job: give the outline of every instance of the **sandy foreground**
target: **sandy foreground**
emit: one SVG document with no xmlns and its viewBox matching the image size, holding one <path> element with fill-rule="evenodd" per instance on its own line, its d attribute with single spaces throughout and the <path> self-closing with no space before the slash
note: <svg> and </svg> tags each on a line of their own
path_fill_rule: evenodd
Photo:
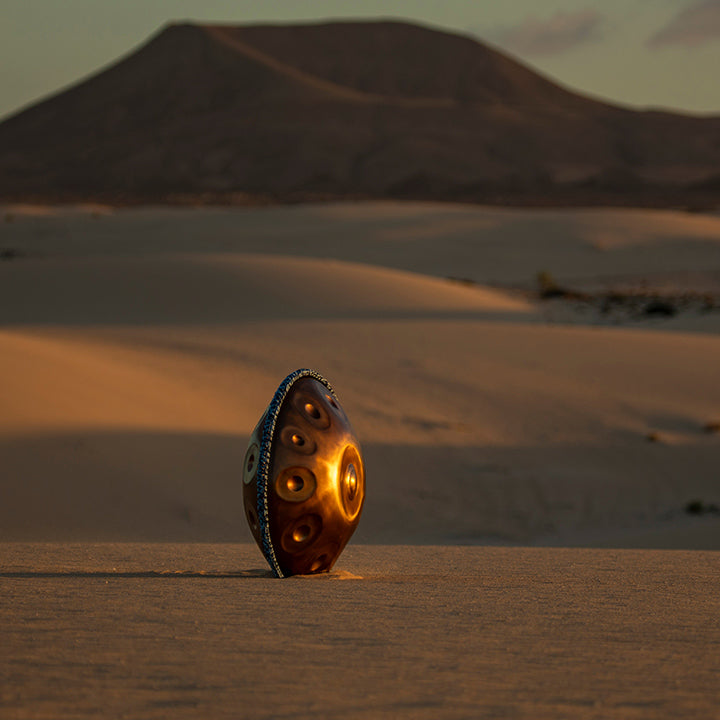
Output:
<svg viewBox="0 0 720 720">
<path fill-rule="evenodd" d="M 682 551 L 376 546 L 351 545 L 329 575 L 281 580 L 269 578 L 259 551 L 251 545 L 184 544 L 32 545 L 0 544 L 0 635 L 2 639 L 0 713 L 3 718 L 112 717 L 153 718 L 568 718 L 717 718 L 720 705 L 720 631 L 717 588 L 720 556 L 714 552 Z"/>
</svg>

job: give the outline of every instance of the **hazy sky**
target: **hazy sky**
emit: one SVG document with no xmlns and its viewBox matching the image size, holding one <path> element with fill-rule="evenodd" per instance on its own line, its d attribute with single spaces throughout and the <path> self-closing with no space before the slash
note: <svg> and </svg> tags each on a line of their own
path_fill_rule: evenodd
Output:
<svg viewBox="0 0 720 720">
<path fill-rule="evenodd" d="M 392 17 L 412 20 L 472 34 L 496 45 L 563 84 L 586 93 L 635 106 L 651 106 L 720 114 L 720 0 L 474 0 L 177 0 L 0 0 L 0 118 L 89 74 L 131 50 L 168 21 L 188 19 L 242 23 L 268 21 L 316 20 L 345 17 Z"/>
</svg>

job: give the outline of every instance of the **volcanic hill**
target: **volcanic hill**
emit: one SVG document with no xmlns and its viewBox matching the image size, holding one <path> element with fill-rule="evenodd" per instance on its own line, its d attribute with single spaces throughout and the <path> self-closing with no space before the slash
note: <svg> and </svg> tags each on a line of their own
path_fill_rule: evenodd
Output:
<svg viewBox="0 0 720 720">
<path fill-rule="evenodd" d="M 141 201 L 258 198 L 281 201 L 313 198 L 378 197 L 556 204 L 592 203 L 654 204 L 718 202 L 720 182 L 720 117 L 698 117 L 620 107 L 571 93 L 476 39 L 402 22 L 381 21 L 282 26 L 168 25 L 136 51 L 90 78 L 0 122 L 0 199 Z"/>
</svg>

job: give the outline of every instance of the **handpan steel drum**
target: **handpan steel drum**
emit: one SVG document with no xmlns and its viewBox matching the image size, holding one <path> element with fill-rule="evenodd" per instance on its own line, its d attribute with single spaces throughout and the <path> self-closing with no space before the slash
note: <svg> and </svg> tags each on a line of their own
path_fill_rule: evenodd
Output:
<svg viewBox="0 0 720 720">
<path fill-rule="evenodd" d="M 313 574 L 329 571 L 349 540 L 359 521 L 365 495 L 365 471 L 359 444 L 331 386 L 322 376 L 312 370 L 300 369 L 289 375 L 280 385 L 252 434 L 244 461 L 243 490 L 245 513 L 254 537 L 275 575 L 281 577 L 299 574 Z"/>
</svg>

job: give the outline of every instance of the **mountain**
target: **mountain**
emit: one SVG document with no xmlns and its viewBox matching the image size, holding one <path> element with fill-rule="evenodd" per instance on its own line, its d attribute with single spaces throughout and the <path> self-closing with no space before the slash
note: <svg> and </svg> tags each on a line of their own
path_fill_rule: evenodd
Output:
<svg viewBox="0 0 720 720">
<path fill-rule="evenodd" d="M 136 51 L 90 78 L 0 122 L 0 199 L 101 199 L 123 202 L 251 196 L 281 201 L 317 197 L 403 197 L 490 202 L 659 204 L 716 201 L 720 174 L 720 117 L 700 117 L 619 107 L 570 92 L 475 39 L 402 22 L 381 21 L 282 26 L 168 25 Z"/>
</svg>

